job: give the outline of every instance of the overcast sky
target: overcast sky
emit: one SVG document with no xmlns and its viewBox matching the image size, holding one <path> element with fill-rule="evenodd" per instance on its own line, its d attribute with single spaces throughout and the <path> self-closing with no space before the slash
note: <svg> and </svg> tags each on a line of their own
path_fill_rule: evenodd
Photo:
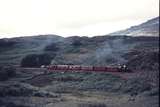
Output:
<svg viewBox="0 0 160 107">
<path fill-rule="evenodd" d="M 149 19 L 159 16 L 159 0 L 0 0 L 0 38 L 4 37 L 25 36 L 41 34 L 55 34 L 63 36 L 74 36 L 72 35 L 89 36 L 100 35 L 107 34 L 112 32 L 130 27 L 130 26 L 139 24 Z"/>
</svg>

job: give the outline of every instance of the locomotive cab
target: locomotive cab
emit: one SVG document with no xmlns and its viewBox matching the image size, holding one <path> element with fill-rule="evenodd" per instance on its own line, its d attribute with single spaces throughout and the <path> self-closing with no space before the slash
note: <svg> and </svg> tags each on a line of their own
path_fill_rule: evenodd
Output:
<svg viewBox="0 0 160 107">
<path fill-rule="evenodd" d="M 120 72 L 131 72 L 131 70 L 125 65 L 119 65 L 119 67 L 118 67 Z"/>
</svg>

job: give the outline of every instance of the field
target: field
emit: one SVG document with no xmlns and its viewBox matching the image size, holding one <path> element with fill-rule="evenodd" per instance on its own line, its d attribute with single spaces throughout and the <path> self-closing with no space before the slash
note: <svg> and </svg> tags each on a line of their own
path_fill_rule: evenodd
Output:
<svg viewBox="0 0 160 107">
<path fill-rule="evenodd" d="M 159 91 L 159 37 L 141 37 L 119 36 L 103 36 L 88 38 L 90 37 L 73 37 L 65 38 L 57 36 L 49 35 L 44 36 L 30 37 L 25 37 L 9 39 L 1 39 L 0 42 L 0 105 L 3 107 L 158 107 Z M 122 73 L 92 72 L 53 72 L 48 74 L 44 74 L 45 68 L 28 68 L 20 67 L 22 59 L 31 54 L 46 54 L 52 56 L 51 64 L 67 64 L 97 66 L 116 66 L 119 64 L 126 64 L 130 68 L 135 72 L 129 73 Z M 14 69 L 2 69 L 8 66 L 13 66 Z"/>
<path fill-rule="evenodd" d="M 35 68 L 17 68 L 16 73 L 16 77 L 10 78 L 9 80 L 1 82 L 0 94 L 1 96 L 0 101 L 1 105 L 5 105 L 5 107 L 11 107 L 9 106 L 18 107 L 123 107 L 152 107 L 158 107 L 158 95 L 159 91 L 156 84 L 150 84 L 151 81 L 146 80 L 142 79 L 142 73 L 122 73 L 124 74 L 118 73 L 102 73 L 104 72 L 99 73 L 91 72 L 93 73 L 73 72 L 55 72 L 47 74 L 44 74 L 45 69 Z"/>
</svg>

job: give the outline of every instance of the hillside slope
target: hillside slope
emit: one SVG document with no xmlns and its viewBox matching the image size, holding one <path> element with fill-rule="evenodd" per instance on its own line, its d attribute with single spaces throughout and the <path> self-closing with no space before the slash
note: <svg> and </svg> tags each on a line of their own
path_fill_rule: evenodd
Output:
<svg viewBox="0 0 160 107">
<path fill-rule="evenodd" d="M 19 64 L 22 58 L 29 54 L 38 54 L 43 53 L 43 51 L 44 47 L 52 42 L 57 42 L 62 39 L 64 38 L 56 35 L 38 35 L 40 36 L 25 37 L 21 37 L 6 39 L 0 39 L 0 65 L 8 65 Z"/>
<path fill-rule="evenodd" d="M 148 21 L 136 26 L 133 26 L 127 29 L 115 32 L 114 32 L 108 35 L 121 35 L 136 36 L 159 36 L 159 17 L 155 17 L 157 18 L 154 18 L 150 20 L 148 20 Z"/>
<path fill-rule="evenodd" d="M 146 60 L 138 60 L 138 59 L 146 56 L 147 57 L 152 57 L 149 59 L 154 61 L 152 62 L 157 64 L 155 64 L 150 65 L 154 67 L 150 67 L 155 69 L 155 65 L 157 66 L 158 61 L 153 59 L 158 59 L 159 49 L 159 38 L 157 37 L 141 37 L 119 36 L 101 36 L 89 38 L 87 37 L 77 37 L 79 36 L 65 38 L 57 36 L 49 35 L 51 36 L 41 36 L 33 37 L 21 38 L 17 38 L 5 40 L 1 40 L 1 41 L 5 41 L 0 47 L 1 52 L 0 57 L 0 64 L 3 65 L 19 65 L 21 61 L 26 55 L 31 54 L 37 54 L 46 53 L 55 57 L 52 60 L 52 64 L 69 64 L 90 65 L 99 65 L 104 66 L 109 65 L 114 66 L 118 64 L 126 64 L 134 66 L 136 69 L 135 63 L 136 64 L 144 62 L 144 67 L 146 63 L 150 63 Z M 137 61 L 141 61 L 142 62 L 135 62 Z M 137 67 L 137 68 L 141 68 L 142 67 Z M 132 61 L 132 63 L 129 62 Z M 136 65 L 139 66 L 141 65 Z"/>
</svg>

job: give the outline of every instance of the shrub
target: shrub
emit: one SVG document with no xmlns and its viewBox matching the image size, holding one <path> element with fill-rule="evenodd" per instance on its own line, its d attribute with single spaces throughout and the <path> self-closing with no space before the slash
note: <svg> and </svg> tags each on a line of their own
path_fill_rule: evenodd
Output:
<svg viewBox="0 0 160 107">
<path fill-rule="evenodd" d="M 82 45 L 81 41 L 79 40 L 74 40 L 72 43 L 73 46 L 78 47 Z"/>
<path fill-rule="evenodd" d="M 7 80 L 7 79 L 16 75 L 16 69 L 14 67 L 8 66 L 10 67 L 0 67 L 0 81 L 2 81 Z"/>
<path fill-rule="evenodd" d="M 46 54 L 32 54 L 28 55 L 22 59 L 21 64 L 22 67 L 40 67 L 42 65 L 49 65 L 51 63 L 52 57 L 50 55 Z"/>
<path fill-rule="evenodd" d="M 52 43 L 48 45 L 44 48 L 44 51 L 58 51 L 59 49 L 59 47 L 54 43 Z"/>
<path fill-rule="evenodd" d="M 6 47 L 4 48 L 9 47 L 10 47 L 16 44 L 16 42 L 14 41 L 9 40 L 5 39 L 0 39 L 0 47 Z"/>
<path fill-rule="evenodd" d="M 17 42 L 11 40 L 5 39 L 0 39 L 0 52 L 7 51 L 11 49 L 13 49 L 13 48 Z"/>
<path fill-rule="evenodd" d="M 81 104 L 77 107 L 108 107 L 103 103 L 92 103 L 90 104 Z"/>
</svg>

